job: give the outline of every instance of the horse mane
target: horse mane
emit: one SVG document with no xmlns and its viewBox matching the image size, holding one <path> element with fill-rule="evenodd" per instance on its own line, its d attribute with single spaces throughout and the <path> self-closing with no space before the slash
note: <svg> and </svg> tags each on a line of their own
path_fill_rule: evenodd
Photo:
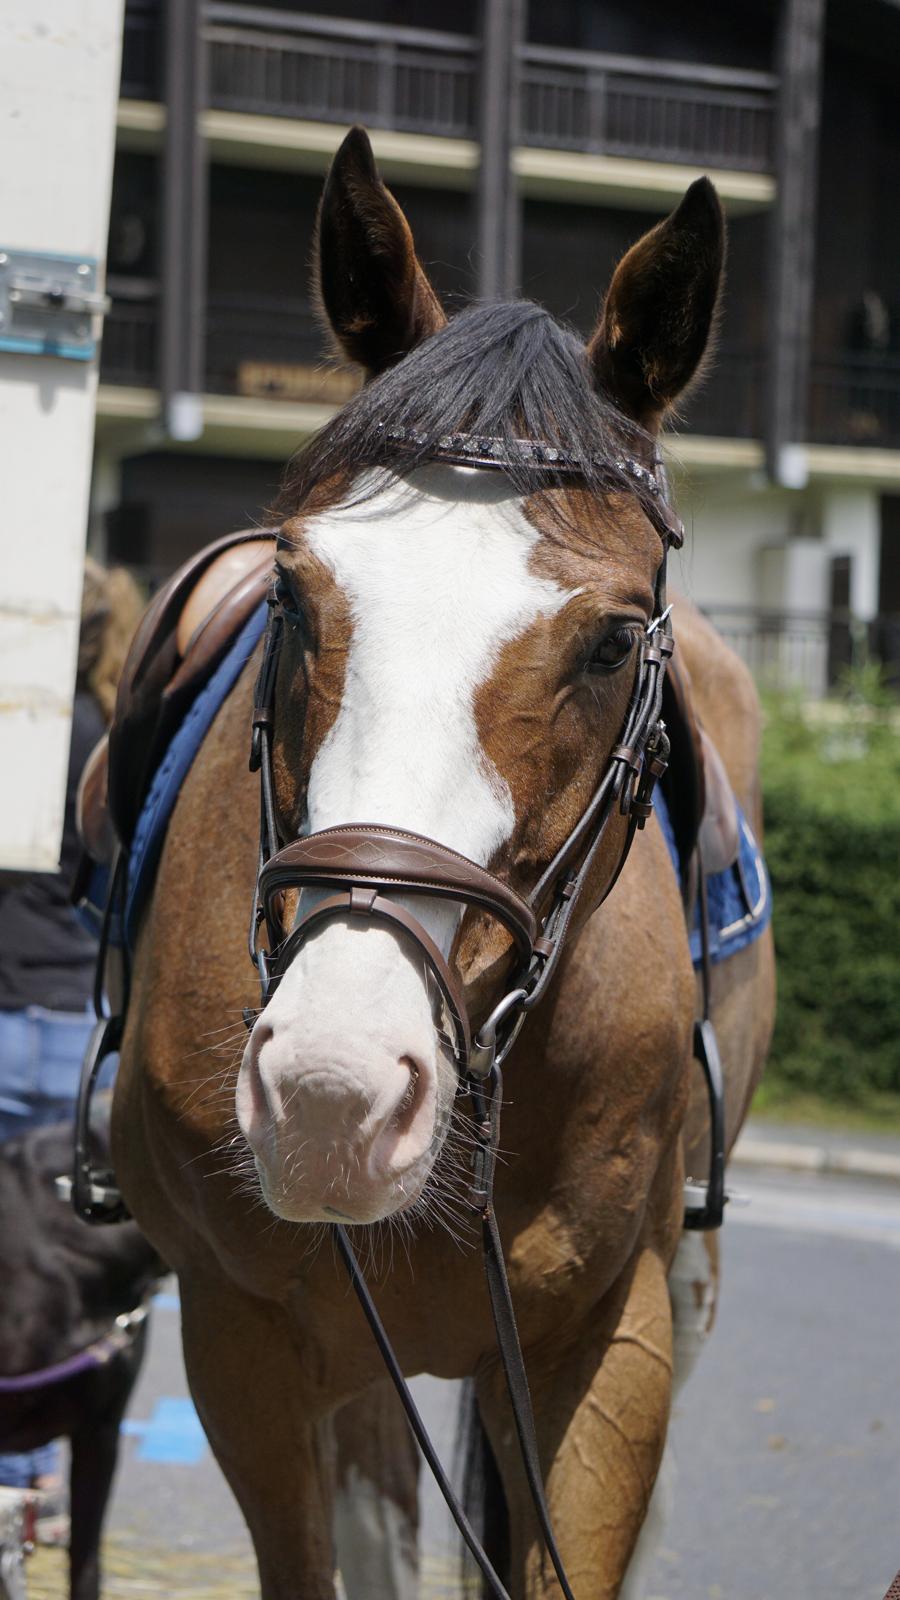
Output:
<svg viewBox="0 0 900 1600">
<path fill-rule="evenodd" d="M 460 431 L 503 439 L 506 455 L 505 469 L 518 493 L 535 493 L 534 467 L 516 446 L 521 439 L 542 441 L 584 461 L 584 487 L 601 495 L 617 489 L 641 499 L 640 489 L 615 465 L 617 456 L 638 451 L 648 459 L 652 441 L 596 388 L 584 345 L 576 334 L 531 301 L 479 304 L 463 311 L 365 386 L 289 461 L 272 515 L 281 522 L 298 513 L 318 486 L 336 478 L 345 482 L 366 470 L 364 497 L 377 492 L 383 478 L 376 469 L 405 476 L 427 461 L 440 437 Z M 391 445 L 390 436 L 413 429 L 419 441 L 411 447 Z"/>
</svg>

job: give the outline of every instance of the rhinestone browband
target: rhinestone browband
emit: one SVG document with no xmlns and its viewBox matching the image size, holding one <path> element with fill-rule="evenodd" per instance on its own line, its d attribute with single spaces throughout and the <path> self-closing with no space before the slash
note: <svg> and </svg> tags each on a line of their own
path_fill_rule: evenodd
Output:
<svg viewBox="0 0 900 1600">
<path fill-rule="evenodd" d="M 549 443 L 516 438 L 508 441 L 498 437 L 456 432 L 435 438 L 412 428 L 389 429 L 383 424 L 378 424 L 387 445 L 398 450 L 427 451 L 429 458 L 452 464 L 506 470 L 514 457 L 515 464 L 553 474 L 585 475 L 585 460 Z M 666 542 L 678 547 L 683 543 L 683 527 L 668 503 L 668 490 L 661 462 L 657 463 L 661 476 L 632 457 L 617 456 L 612 458 L 592 458 L 591 465 L 603 471 L 623 474 L 657 502 L 655 520 Z"/>
</svg>

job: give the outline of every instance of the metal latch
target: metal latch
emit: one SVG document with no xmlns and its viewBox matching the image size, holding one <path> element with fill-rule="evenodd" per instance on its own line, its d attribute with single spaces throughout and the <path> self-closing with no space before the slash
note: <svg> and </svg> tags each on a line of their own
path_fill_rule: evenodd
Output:
<svg viewBox="0 0 900 1600">
<path fill-rule="evenodd" d="M 97 290 L 98 266 L 93 258 L 0 249 L 0 350 L 34 354 L 54 355 L 89 362 L 96 353 L 98 322 L 109 308 L 109 298 Z"/>
</svg>

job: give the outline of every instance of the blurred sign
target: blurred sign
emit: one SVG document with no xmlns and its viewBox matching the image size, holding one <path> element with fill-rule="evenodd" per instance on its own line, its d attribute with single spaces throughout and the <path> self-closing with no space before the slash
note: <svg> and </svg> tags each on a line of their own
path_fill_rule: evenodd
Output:
<svg viewBox="0 0 900 1600">
<path fill-rule="evenodd" d="M 59 859 L 77 653 L 98 368 L 91 344 L 102 302 L 103 262 L 107 240 L 123 20 L 122 0 L 6 0 L 0 11 L 0 101 L 4 109 L 2 243 L 7 281 L 6 348 L 0 347 L 0 437 L 3 441 L 3 560 L 0 595 L 0 868 L 55 870 Z M 67 317 L 76 330 L 68 337 Z"/>
<path fill-rule="evenodd" d="M 238 392 L 243 395 L 297 402 L 309 402 L 343 404 L 357 392 L 361 384 L 358 373 L 349 370 L 305 364 L 244 361 L 239 364 L 237 379 Z"/>
</svg>

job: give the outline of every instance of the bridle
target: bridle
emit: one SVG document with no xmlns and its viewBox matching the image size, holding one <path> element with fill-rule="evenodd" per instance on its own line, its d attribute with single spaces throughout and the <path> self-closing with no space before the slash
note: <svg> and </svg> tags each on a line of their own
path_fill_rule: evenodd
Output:
<svg viewBox="0 0 900 1600">
<path fill-rule="evenodd" d="M 621 733 L 598 785 L 581 817 L 526 899 L 491 872 L 436 841 L 407 831 L 376 824 L 346 824 L 321 830 L 280 846 L 272 766 L 277 667 L 288 617 L 273 585 L 253 708 L 250 767 L 261 774 L 259 869 L 250 926 L 249 953 L 259 973 L 263 1006 L 310 934 L 327 922 L 345 916 L 389 924 L 414 941 L 440 993 L 450 1025 L 450 1040 L 459 1075 L 485 1079 L 505 1059 L 525 1018 L 545 995 L 614 815 L 628 818 L 621 851 L 593 904 L 600 905 L 617 881 L 636 833 L 651 815 L 653 788 L 668 766 L 669 742 L 660 716 L 665 669 L 674 647 L 665 593 L 667 549 L 682 544 L 683 530 L 671 510 L 660 463 L 655 472 L 630 457 L 612 464 L 644 489 L 664 548 L 655 588 L 654 616 L 640 640 L 631 697 Z M 474 1033 L 459 982 L 422 923 L 396 896 L 422 895 L 475 906 L 500 922 L 511 936 L 518 961 L 515 980 Z M 508 460 L 503 441 L 456 433 L 436 441 L 429 451 L 430 460 L 503 470 Z M 540 475 L 581 476 L 585 463 L 548 445 L 516 440 L 516 459 Z M 286 939 L 280 915 L 283 892 L 314 887 L 332 892 L 297 921 Z M 418 434 L 389 434 L 391 444 L 420 445 Z M 267 949 L 259 942 L 265 925 Z"/>
<path fill-rule="evenodd" d="M 526 1474 L 547 1549 L 566 1600 L 573 1599 L 553 1535 L 541 1477 L 532 1409 L 492 1198 L 502 1096 L 501 1069 L 525 1021 L 546 994 L 589 884 L 593 909 L 607 897 L 621 873 L 635 835 L 652 813 L 654 787 L 666 770 L 670 746 L 661 714 L 665 669 L 674 647 L 665 587 L 667 550 L 682 543 L 683 530 L 671 507 L 664 472 L 657 457 L 651 467 L 624 455 L 604 468 L 619 487 L 624 476 L 639 489 L 642 506 L 659 534 L 664 551 L 656 579 L 654 615 L 639 641 L 631 695 L 621 732 L 586 810 L 526 898 L 489 871 L 438 842 L 395 827 L 347 823 L 280 845 L 272 763 L 277 667 L 288 617 L 273 585 L 254 700 L 250 765 L 261 777 L 259 868 L 251 915 L 249 950 L 259 975 L 263 1008 L 310 934 L 336 918 L 392 927 L 414 946 L 437 987 L 460 1083 L 473 1102 L 476 1140 L 468 1201 L 481 1220 L 490 1301 Z M 473 1028 L 460 981 L 418 917 L 396 896 L 440 898 L 490 914 L 511 936 L 516 962 L 512 981 L 477 1029 Z M 508 1600 L 507 1593 L 451 1489 L 426 1432 L 368 1290 L 345 1228 L 334 1224 L 337 1244 L 414 1432 L 458 1527 L 495 1596 Z M 512 451 L 509 443 L 458 432 L 431 442 L 411 430 L 385 432 L 385 449 L 449 464 L 509 471 Z M 535 486 L 586 476 L 586 462 L 548 443 L 512 440 L 516 465 L 534 475 Z M 310 888 L 329 891 L 295 922 L 287 938 L 281 919 L 284 892 Z M 621 846 L 599 886 L 594 882 L 595 869 L 614 816 L 627 819 Z"/>
</svg>

